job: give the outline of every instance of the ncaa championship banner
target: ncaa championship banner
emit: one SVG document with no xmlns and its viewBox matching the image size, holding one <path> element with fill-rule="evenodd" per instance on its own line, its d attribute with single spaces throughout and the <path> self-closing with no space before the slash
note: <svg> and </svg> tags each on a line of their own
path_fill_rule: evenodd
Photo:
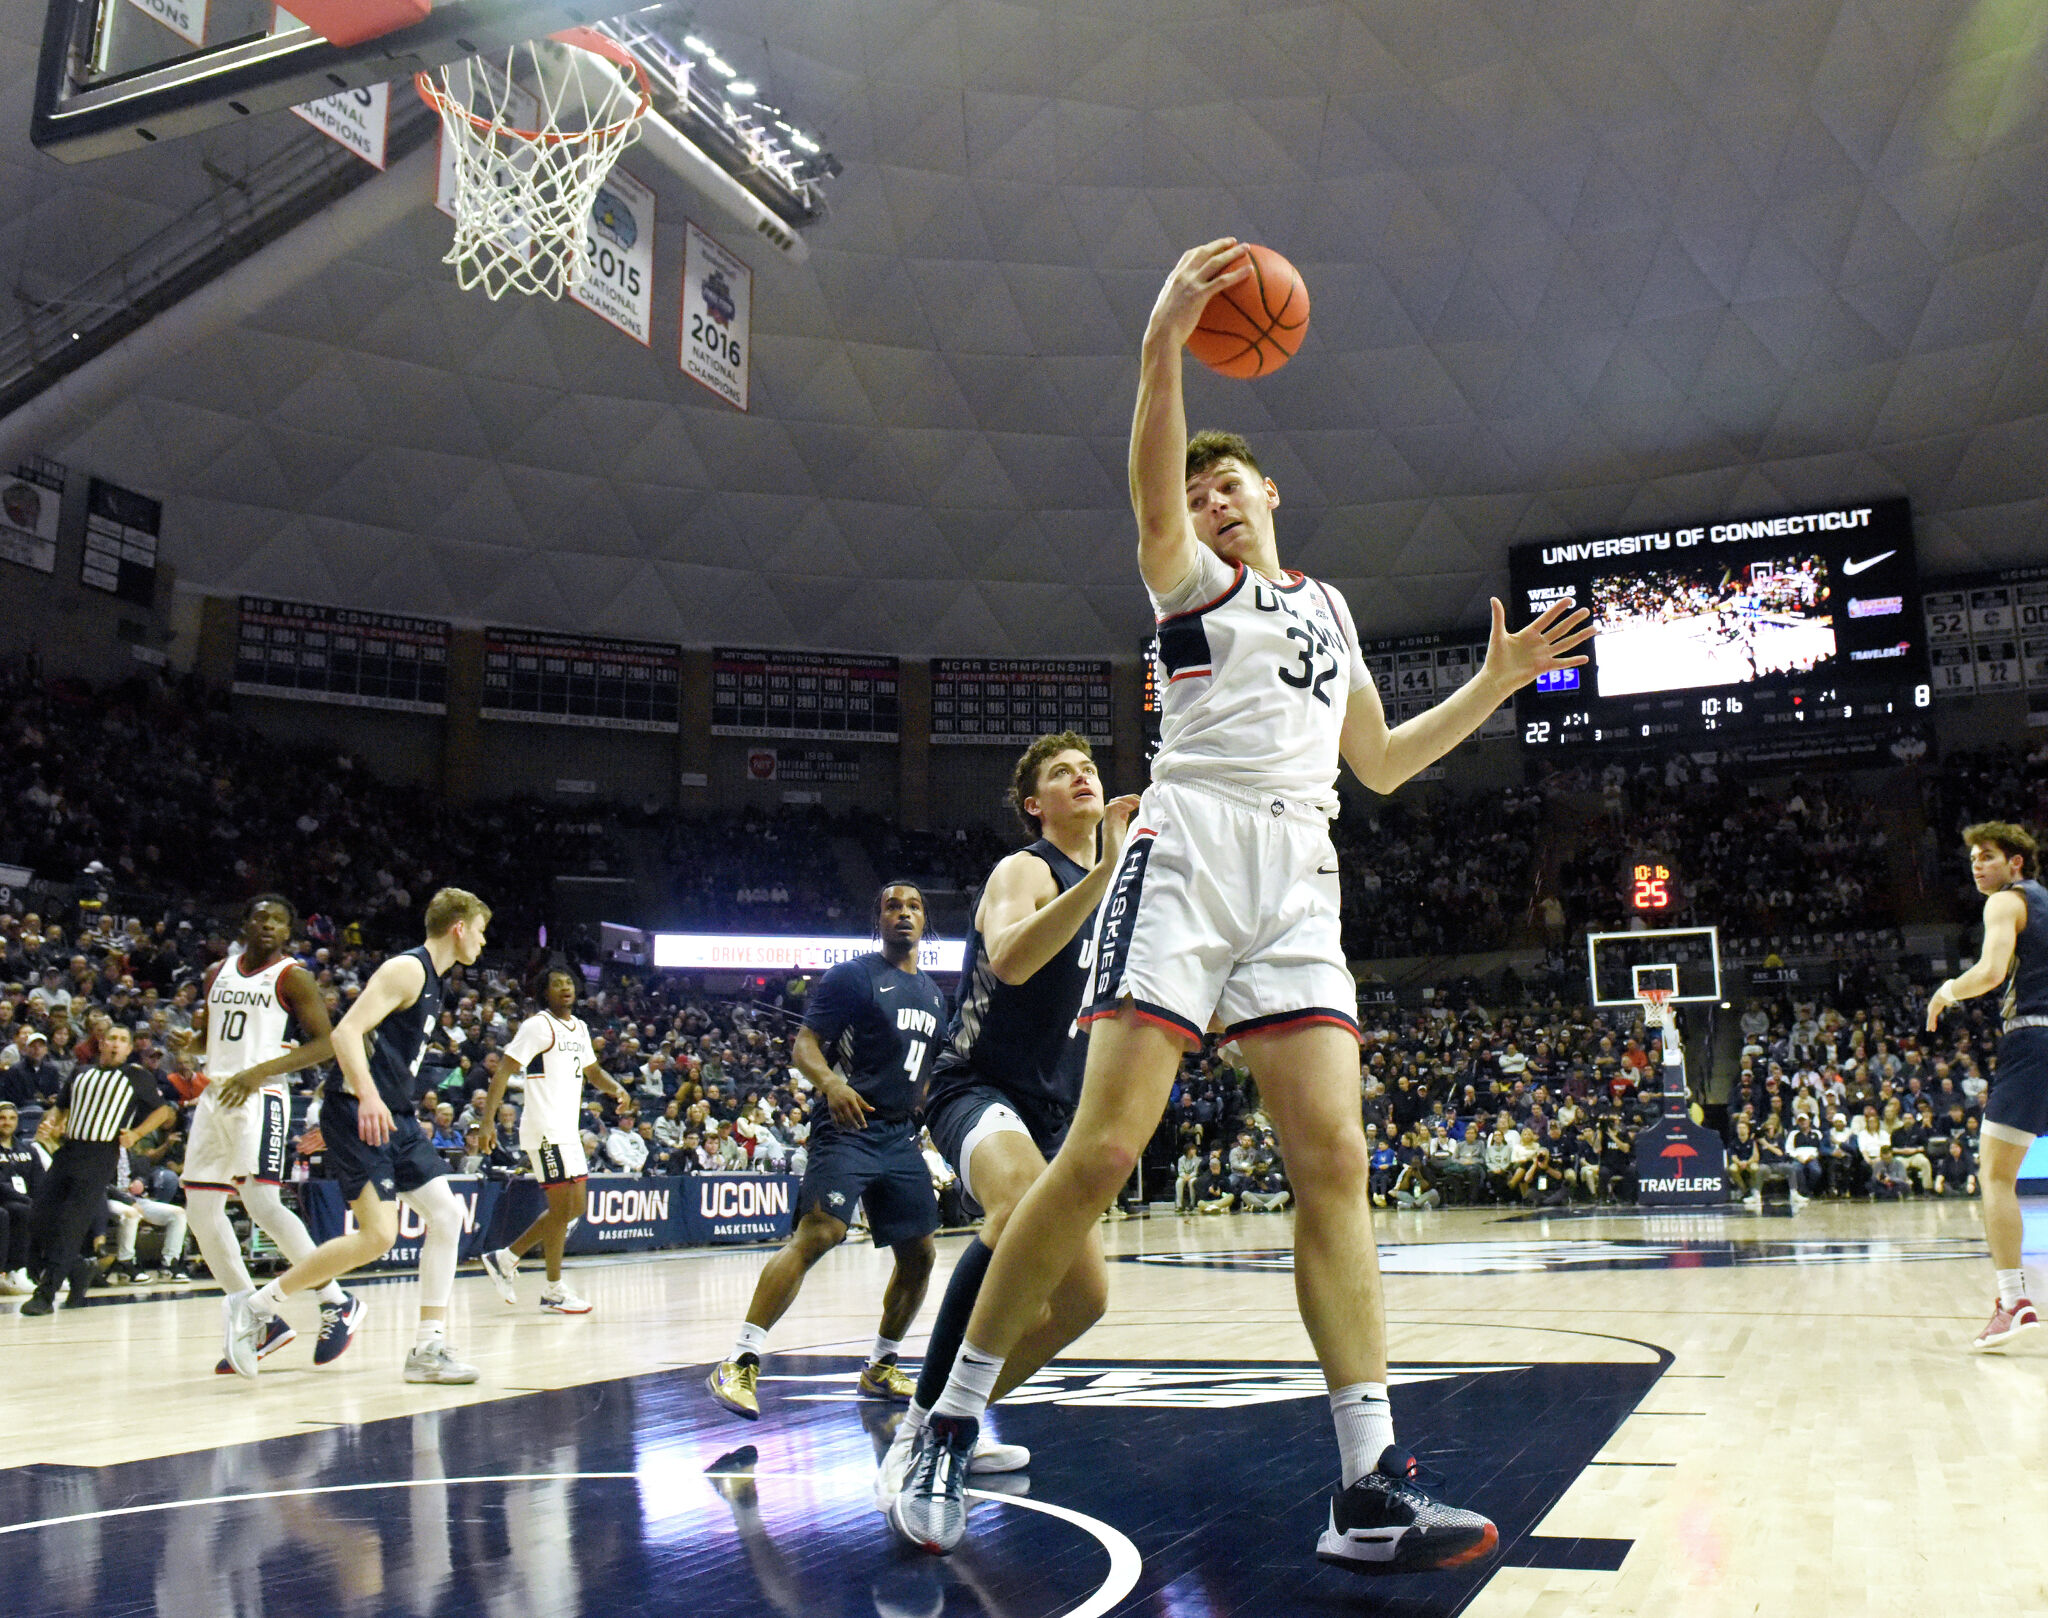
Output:
<svg viewBox="0 0 2048 1618">
<path fill-rule="evenodd" d="M 355 88 L 292 107 L 293 113 L 381 171 L 386 167 L 386 150 L 390 116 L 390 84 L 384 83 Z M 271 33 L 275 34 L 303 27 L 303 23 L 284 8 L 276 9 Z"/>
<path fill-rule="evenodd" d="M 589 266 L 579 284 L 570 291 L 570 299 L 595 313 L 644 346 L 650 344 L 656 200 L 655 192 L 615 165 L 593 199 L 587 237 Z"/>
<path fill-rule="evenodd" d="M 686 222 L 686 248 L 682 289 L 680 366 L 688 375 L 743 412 L 748 409 L 749 388 L 751 269 L 695 224 Z"/>
</svg>

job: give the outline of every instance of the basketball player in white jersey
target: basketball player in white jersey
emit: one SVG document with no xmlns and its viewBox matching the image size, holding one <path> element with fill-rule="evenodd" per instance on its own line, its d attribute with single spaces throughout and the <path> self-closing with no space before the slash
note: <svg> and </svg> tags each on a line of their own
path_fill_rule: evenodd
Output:
<svg viewBox="0 0 2048 1618">
<path fill-rule="evenodd" d="M 279 1190 L 286 1170 L 291 1100 L 283 1076 L 328 1060 L 332 1050 L 328 1007 L 309 974 L 285 952 L 298 918 L 291 903 L 277 894 L 254 897 L 245 910 L 239 951 L 211 969 L 190 1034 L 172 1036 L 183 1051 L 203 1045 L 209 1082 L 195 1108 L 182 1179 L 191 1229 L 211 1274 L 222 1285 L 225 1309 L 254 1289 L 226 1211 L 229 1196 L 239 1196 L 251 1218 L 293 1264 L 313 1253 L 316 1244 L 297 1214 L 283 1203 Z M 362 1320 L 363 1304 L 331 1281 L 320 1290 L 321 1326 L 314 1362 L 328 1364 L 346 1350 Z M 264 1359 L 295 1339 L 295 1330 L 280 1318 L 269 1323 L 256 1351 Z M 285 1034 L 295 1018 L 305 1042 L 289 1048 Z M 230 1375 L 235 1367 L 223 1357 L 215 1371 Z"/>
<path fill-rule="evenodd" d="M 519 1259 L 538 1243 L 543 1249 L 547 1280 L 540 1299 L 542 1309 L 564 1314 L 588 1314 L 592 1305 L 567 1289 L 562 1280 L 562 1262 L 567 1236 L 581 1209 L 588 1169 L 579 1126 L 583 1085 L 586 1081 L 620 1102 L 628 1093 L 598 1064 L 589 1028 L 575 1013 L 577 983 L 573 971 L 557 967 L 546 976 L 545 1009 L 522 1022 L 496 1064 L 479 1128 L 478 1150 L 487 1154 L 495 1147 L 498 1110 L 513 1074 L 527 1073 L 519 1122 L 519 1147 L 546 1194 L 547 1209 L 505 1248 L 484 1253 L 481 1263 L 508 1305 L 518 1303 L 515 1277 Z"/>
<path fill-rule="evenodd" d="M 1008 1357 L 1030 1331 L 1154 1132 L 1182 1057 L 1215 1018 L 1244 1052 L 1278 1131 L 1296 1201 L 1295 1280 L 1302 1318 L 1327 1379 L 1343 1470 L 1317 1556 L 1348 1571 L 1390 1573 L 1458 1566 L 1497 1547 L 1498 1530 L 1483 1514 L 1440 1504 L 1418 1486 L 1414 1459 L 1395 1443 L 1387 1383 L 1386 1336 L 1360 1109 L 1356 990 L 1340 944 L 1337 864 L 1328 831 L 1340 756 L 1372 791 L 1389 793 L 1474 731 L 1500 702 L 1545 671 L 1587 662 L 1564 654 L 1591 636 L 1587 613 L 1559 604 L 1513 635 L 1495 599 L 1487 660 L 1475 679 L 1428 712 L 1389 730 L 1348 609 L 1333 588 L 1280 567 L 1273 526 L 1279 494 L 1241 438 L 1217 433 L 1188 439 L 1182 391 L 1182 350 L 1212 296 L 1251 275 L 1250 257 L 1228 238 L 1188 252 L 1164 283 L 1143 341 L 1129 468 L 1142 575 L 1157 615 L 1164 698 L 1161 746 L 1115 876 L 1097 912 L 1083 1089 L 1065 1144 L 1015 1207 L 1000 1237 L 947 1384 L 924 1429 L 889 1519 L 900 1538 L 934 1552 L 950 1551 L 967 1529 L 966 1480 L 984 1408 Z"/>
</svg>

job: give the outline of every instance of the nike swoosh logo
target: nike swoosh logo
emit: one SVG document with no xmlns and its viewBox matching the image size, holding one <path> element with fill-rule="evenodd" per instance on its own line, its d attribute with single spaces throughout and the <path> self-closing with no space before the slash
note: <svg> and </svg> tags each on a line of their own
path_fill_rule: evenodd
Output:
<svg viewBox="0 0 2048 1618">
<path fill-rule="evenodd" d="M 1853 576 L 1872 567 L 1896 554 L 1896 550 L 1889 550 L 1876 556 L 1862 560 L 1846 560 L 1843 565 L 1844 576 Z"/>
<path fill-rule="evenodd" d="M 1321 875 L 1331 875 L 1340 874 L 1337 867 L 1329 868 L 1318 868 L 1316 874 Z"/>
</svg>

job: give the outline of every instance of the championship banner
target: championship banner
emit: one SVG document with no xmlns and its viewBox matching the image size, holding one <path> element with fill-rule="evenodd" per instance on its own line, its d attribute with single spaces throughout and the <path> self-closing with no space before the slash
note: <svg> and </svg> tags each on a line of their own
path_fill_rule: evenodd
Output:
<svg viewBox="0 0 2048 1618">
<path fill-rule="evenodd" d="M 134 7 L 195 46 L 204 45 L 209 0 L 129 0 Z"/>
<path fill-rule="evenodd" d="M 1927 629 L 1932 692 L 1939 698 L 1965 697 L 1982 692 L 2048 691 L 2048 564 L 2037 563 L 1937 580 L 1921 596 L 1922 616 Z"/>
<path fill-rule="evenodd" d="M 751 269 L 695 224 L 686 222 L 686 250 L 683 275 L 680 364 L 688 375 L 743 412 L 748 409 L 749 386 Z"/>
<path fill-rule="evenodd" d="M 88 487 L 86 532 L 80 582 L 146 608 L 154 605 L 157 577 L 158 543 L 162 509 L 158 501 L 94 477 Z"/>
<path fill-rule="evenodd" d="M 381 171 L 385 168 L 390 112 L 390 87 L 389 83 L 355 88 L 292 107 L 290 111 Z M 275 14 L 273 34 L 306 26 L 298 19 L 280 7 Z"/>
<path fill-rule="evenodd" d="M 449 1176 L 447 1182 L 463 1206 L 463 1229 L 458 1251 L 460 1262 L 472 1261 L 489 1249 L 493 1222 L 506 1186 L 503 1182 L 471 1176 Z M 343 1200 L 339 1182 L 321 1179 L 299 1183 L 303 1219 L 316 1244 L 356 1231 L 354 1212 Z M 398 1200 L 398 1237 L 389 1251 L 367 1268 L 416 1267 L 425 1232 L 424 1219 L 410 1203 Z"/>
<path fill-rule="evenodd" d="M 599 189 L 593 203 L 587 237 L 589 266 L 580 283 L 570 290 L 570 298 L 644 345 L 650 345 L 656 194 L 620 167 L 614 167 Z"/>
<path fill-rule="evenodd" d="M 55 572 L 57 539 L 63 492 L 61 477 L 38 468 L 24 466 L 13 480 L 0 487 L 0 558 L 50 575 Z"/>
<path fill-rule="evenodd" d="M 494 69 L 483 57 L 469 58 L 468 71 L 489 76 L 493 82 L 489 92 L 492 98 L 502 102 L 507 120 L 521 129 L 532 129 L 539 122 L 539 101 L 531 92 L 519 84 L 504 85 L 502 72 Z M 455 217 L 456 173 L 456 154 L 444 131 L 436 135 L 439 142 L 437 186 L 435 204 L 438 210 L 451 219 Z"/>
<path fill-rule="evenodd" d="M 232 691 L 236 693 L 426 714 L 446 714 L 448 622 L 256 597 L 240 597 L 240 621 Z"/>
<path fill-rule="evenodd" d="M 1025 746 L 1042 734 L 1071 730 L 1087 737 L 1097 749 L 1110 746 L 1113 715 L 1111 665 L 1107 660 L 1047 660 L 935 658 L 931 664 L 931 740 L 935 745 L 985 743 Z"/>
<path fill-rule="evenodd" d="M 680 729 L 681 654 L 677 646 L 491 626 L 484 630 L 483 694 L 479 711 L 482 718 L 673 734 Z"/>
<path fill-rule="evenodd" d="M 717 647 L 713 653 L 712 734 L 783 739 L 894 742 L 899 739 L 899 664 L 894 657 Z"/>
</svg>

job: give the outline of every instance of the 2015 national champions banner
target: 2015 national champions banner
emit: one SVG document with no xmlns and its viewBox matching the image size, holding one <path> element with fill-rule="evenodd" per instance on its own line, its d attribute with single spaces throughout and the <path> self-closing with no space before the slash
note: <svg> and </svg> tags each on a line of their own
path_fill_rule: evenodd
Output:
<svg viewBox="0 0 2048 1618">
<path fill-rule="evenodd" d="M 645 1177 L 594 1175 L 586 1183 L 583 1213 L 569 1233 L 566 1250 L 571 1254 L 646 1251 L 675 1247 L 780 1240 L 793 1229 L 798 1178 L 784 1175 L 737 1174 Z M 505 1243 L 529 1225 L 545 1207 L 545 1192 L 532 1180 L 497 1181 L 474 1176 L 450 1176 L 450 1183 L 465 1211 L 459 1258 L 466 1263 Z M 304 1220 L 316 1241 L 325 1241 L 356 1228 L 336 1181 L 314 1180 L 299 1185 Z M 417 1265 L 424 1223 L 412 1206 L 400 1201 L 398 1239 L 376 1267 L 403 1268 Z"/>
</svg>

